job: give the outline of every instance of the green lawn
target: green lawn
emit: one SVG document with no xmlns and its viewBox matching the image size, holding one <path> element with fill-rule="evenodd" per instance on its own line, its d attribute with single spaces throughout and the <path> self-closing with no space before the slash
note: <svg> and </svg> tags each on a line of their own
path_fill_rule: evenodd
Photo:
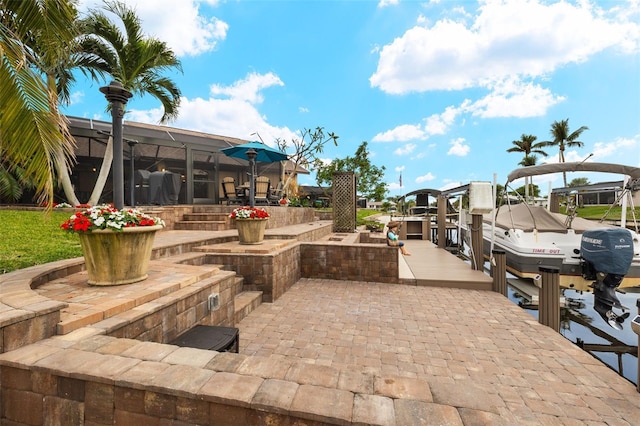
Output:
<svg viewBox="0 0 640 426">
<path fill-rule="evenodd" d="M 60 224 L 70 216 L 70 212 L 53 211 L 48 215 L 38 211 L 6 210 L 0 210 L 0 274 L 35 265 L 42 264 L 58 260 L 82 256 L 78 235 L 65 232 L 60 229 Z"/>
<path fill-rule="evenodd" d="M 591 206 L 581 207 L 577 208 L 577 216 L 588 219 L 598 220 L 602 218 L 604 214 L 608 211 L 610 206 Z M 621 218 L 622 208 L 619 206 L 614 206 L 607 218 L 608 219 L 614 220 L 618 220 Z M 631 208 L 627 208 L 627 220 L 632 220 L 632 214 Z M 636 217 L 640 218 L 640 209 L 636 207 L 635 211 Z M 561 208 L 560 212 L 564 213 L 565 212 L 564 208 Z"/>
</svg>

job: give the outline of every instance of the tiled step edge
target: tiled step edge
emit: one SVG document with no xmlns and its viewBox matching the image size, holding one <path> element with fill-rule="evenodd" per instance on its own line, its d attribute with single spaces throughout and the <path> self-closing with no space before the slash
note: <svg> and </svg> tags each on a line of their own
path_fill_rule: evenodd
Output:
<svg viewBox="0 0 640 426">
<path fill-rule="evenodd" d="M 246 291 L 236 295 L 234 299 L 235 307 L 235 324 L 237 324 L 248 315 L 261 304 L 263 291 Z"/>
<path fill-rule="evenodd" d="M 223 230 L 230 229 L 230 227 L 226 222 L 222 221 L 179 221 L 174 224 L 174 229 L 179 230 L 195 230 L 218 231 Z"/>
</svg>

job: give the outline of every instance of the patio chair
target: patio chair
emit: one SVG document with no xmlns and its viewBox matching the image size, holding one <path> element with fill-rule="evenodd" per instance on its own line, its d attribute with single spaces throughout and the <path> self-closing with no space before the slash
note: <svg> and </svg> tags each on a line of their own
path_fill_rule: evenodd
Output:
<svg viewBox="0 0 640 426">
<path fill-rule="evenodd" d="M 245 194 L 239 194 L 236 189 L 235 179 L 232 177 L 225 177 L 222 181 L 222 185 L 224 197 L 228 205 L 233 204 L 231 203 L 238 204 L 244 204 L 244 200 L 243 195 Z"/>
<path fill-rule="evenodd" d="M 268 205 L 269 201 L 270 179 L 264 176 L 259 176 L 255 178 L 255 193 L 254 200 L 256 204 L 263 204 Z"/>
<path fill-rule="evenodd" d="M 279 205 L 280 200 L 282 197 L 284 193 L 284 182 L 280 181 L 275 188 L 270 192 L 269 196 L 269 200 L 270 204 L 277 205 Z"/>
</svg>

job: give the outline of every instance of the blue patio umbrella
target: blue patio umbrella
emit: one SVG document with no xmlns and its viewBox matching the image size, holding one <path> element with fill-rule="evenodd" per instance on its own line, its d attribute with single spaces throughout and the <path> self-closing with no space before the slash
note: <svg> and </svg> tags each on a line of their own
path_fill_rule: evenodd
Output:
<svg viewBox="0 0 640 426">
<path fill-rule="evenodd" d="M 252 148 L 257 154 L 254 161 L 261 162 L 273 162 L 284 161 L 288 159 L 288 155 L 261 142 L 254 141 L 222 149 L 221 152 L 222 152 L 229 157 L 247 159 L 247 152 Z"/>
<path fill-rule="evenodd" d="M 249 160 L 250 166 L 249 193 L 250 207 L 254 207 L 255 203 L 255 188 L 254 184 L 255 172 L 255 161 L 272 163 L 273 162 L 284 161 L 288 159 L 287 154 L 276 149 L 272 148 L 261 142 L 255 141 L 223 149 L 220 151 L 229 157 L 245 159 Z"/>
</svg>

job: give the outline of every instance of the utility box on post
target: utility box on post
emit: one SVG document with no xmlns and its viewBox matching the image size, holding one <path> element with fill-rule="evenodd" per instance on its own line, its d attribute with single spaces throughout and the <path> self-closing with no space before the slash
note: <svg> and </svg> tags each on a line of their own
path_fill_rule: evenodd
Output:
<svg viewBox="0 0 640 426">
<path fill-rule="evenodd" d="M 492 212 L 494 208 L 493 196 L 492 191 L 492 186 L 490 182 L 471 182 L 469 185 L 469 213 L 473 215 L 478 214 L 483 214 Z"/>
</svg>

